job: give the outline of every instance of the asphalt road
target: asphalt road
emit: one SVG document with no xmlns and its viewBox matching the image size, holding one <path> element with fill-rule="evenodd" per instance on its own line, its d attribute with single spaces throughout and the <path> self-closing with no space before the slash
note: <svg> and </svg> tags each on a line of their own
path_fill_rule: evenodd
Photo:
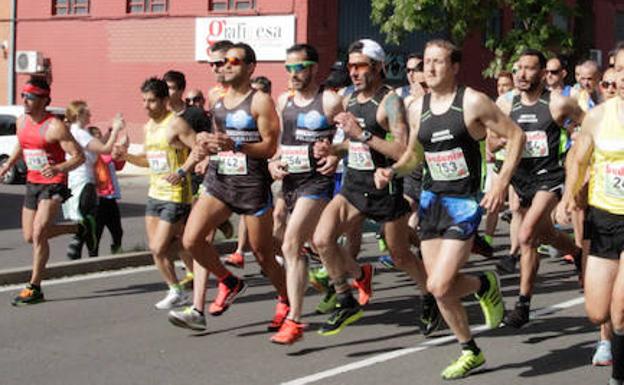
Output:
<svg viewBox="0 0 624 385">
<path fill-rule="evenodd" d="M 379 268 L 374 281 L 374 296 L 362 319 L 335 337 L 321 337 L 314 332 L 327 317 L 312 313 L 320 296 L 311 290 L 306 298 L 304 321 L 310 324 L 303 340 L 290 347 L 271 345 L 266 327 L 272 315 L 275 295 L 267 280 L 261 276 L 257 265 L 249 260 L 244 273 L 250 285 L 246 293 L 222 316 L 209 318 L 207 332 L 197 333 L 171 326 L 166 319 L 166 312 L 156 311 L 152 305 L 165 295 L 165 288 L 157 272 L 151 267 L 79 277 L 44 283 L 47 302 L 26 308 L 14 308 L 8 305 L 18 287 L 0 288 L 0 382 L 5 385 L 21 384 L 225 384 L 342 384 L 347 385 L 440 384 L 439 373 L 460 352 L 446 328 L 426 340 L 421 336 L 415 323 L 418 305 L 417 291 L 404 273 Z M 606 384 L 610 368 L 594 368 L 589 365 L 598 332 L 586 319 L 581 295 L 572 267 L 557 260 L 544 258 L 532 307 L 538 311 L 532 322 L 520 331 L 502 328 L 486 332 L 479 326 L 483 321 L 478 302 L 466 298 L 471 323 L 477 327 L 477 342 L 486 354 L 488 369 L 459 382 L 463 384 Z M 507 308 L 512 307 L 518 288 L 518 276 L 510 275 L 502 279 Z M 495 261 L 476 256 L 471 258 L 468 270 L 493 269 Z M 370 255 L 378 254 L 372 244 L 367 244 L 361 259 L 375 261 Z M 208 298 L 216 294 L 212 280 Z"/>
</svg>

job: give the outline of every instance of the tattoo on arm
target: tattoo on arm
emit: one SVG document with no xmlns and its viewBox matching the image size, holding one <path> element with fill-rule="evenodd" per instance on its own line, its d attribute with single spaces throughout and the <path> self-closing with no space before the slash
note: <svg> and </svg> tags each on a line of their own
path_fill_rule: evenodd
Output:
<svg viewBox="0 0 624 385">
<path fill-rule="evenodd" d="M 385 100 L 384 106 L 386 113 L 390 132 L 395 136 L 395 140 L 399 140 L 403 141 L 407 130 L 405 106 L 399 97 L 394 93 L 390 93 Z"/>
</svg>

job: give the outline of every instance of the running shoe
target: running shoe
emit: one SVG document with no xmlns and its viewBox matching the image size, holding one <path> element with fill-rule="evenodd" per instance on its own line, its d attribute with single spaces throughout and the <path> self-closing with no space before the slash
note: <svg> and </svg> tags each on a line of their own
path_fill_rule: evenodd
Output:
<svg viewBox="0 0 624 385">
<path fill-rule="evenodd" d="M 229 239 L 233 237 L 234 233 L 234 229 L 232 224 L 229 219 L 218 226 L 218 228 L 222 233 L 226 239 Z"/>
<path fill-rule="evenodd" d="M 380 252 L 386 252 L 388 249 L 387 243 L 386 243 L 385 239 L 380 237 L 379 239 L 378 237 L 378 248 Z"/>
<path fill-rule="evenodd" d="M 560 252 L 555 248 L 550 245 L 542 244 L 537 248 L 537 252 L 540 254 L 549 256 L 551 258 L 559 258 L 560 256 Z"/>
<path fill-rule="evenodd" d="M 170 323 L 176 326 L 193 330 L 201 331 L 206 330 L 206 321 L 205 316 L 197 311 L 194 307 L 190 306 L 178 311 L 172 310 L 168 313 L 168 319 Z"/>
<path fill-rule="evenodd" d="M 81 240 L 81 236 L 77 235 L 73 236 L 67 248 L 67 258 L 71 260 L 76 260 L 81 259 L 82 254 L 81 256 L 82 251 L 83 243 Z"/>
<path fill-rule="evenodd" d="M 562 257 L 562 258 L 564 261 L 570 264 L 573 264 L 574 262 L 574 256 L 571 254 L 567 254 Z"/>
<path fill-rule="evenodd" d="M 507 209 L 501 214 L 500 219 L 505 222 L 510 223 L 512 218 L 512 214 L 511 210 Z"/>
<path fill-rule="evenodd" d="M 267 327 L 267 331 L 278 331 L 284 323 L 290 310 L 289 305 L 287 301 L 282 299 L 278 299 L 277 306 L 276 304 L 275 314 L 271 322 Z"/>
<path fill-rule="evenodd" d="M 330 283 L 330 279 L 327 270 L 323 267 L 318 268 L 310 268 L 308 277 L 310 285 L 320 292 L 324 292 L 328 291 L 331 286 Z"/>
<path fill-rule="evenodd" d="M 360 306 L 357 305 L 353 307 L 343 307 L 338 303 L 334 311 L 326 322 L 321 327 L 317 333 L 323 336 L 329 336 L 338 334 L 347 326 L 357 321 L 363 316 L 363 312 Z"/>
<path fill-rule="evenodd" d="M 497 271 L 501 274 L 512 274 L 516 273 L 516 269 L 517 257 L 509 254 L 501 256 L 499 261 L 496 265 Z"/>
<path fill-rule="evenodd" d="M 489 271 L 484 273 L 489 283 L 489 288 L 482 296 L 474 295 L 479 301 L 481 308 L 485 318 L 486 325 L 491 329 L 498 327 L 503 319 L 504 313 L 504 305 L 500 289 L 500 285 L 498 277 L 496 273 Z"/>
<path fill-rule="evenodd" d="M 29 284 L 24 288 L 20 292 L 11 302 L 13 306 L 18 306 L 29 305 L 39 303 L 45 301 L 43 293 L 40 288 L 38 288 L 31 284 Z"/>
<path fill-rule="evenodd" d="M 230 266 L 242 269 L 244 268 L 244 253 L 235 252 L 231 254 L 224 260 L 225 264 Z"/>
<path fill-rule="evenodd" d="M 333 286 L 330 286 L 323 297 L 320 302 L 315 309 L 316 313 L 321 314 L 327 314 L 331 312 L 336 308 L 337 300 L 337 295 Z"/>
<path fill-rule="evenodd" d="M 123 252 L 122 247 L 121 245 L 117 245 L 111 244 L 110 249 L 110 251 L 111 255 L 118 254 Z"/>
<path fill-rule="evenodd" d="M 463 378 L 467 376 L 476 369 L 482 367 L 486 362 L 482 351 L 475 355 L 471 350 L 463 350 L 461 356 L 444 370 L 441 375 L 444 380 L 451 380 Z"/>
<path fill-rule="evenodd" d="M 516 328 L 520 328 L 529 322 L 529 316 L 530 308 L 528 304 L 524 304 L 517 302 L 513 310 L 506 315 L 503 322 L 506 326 L 510 326 Z"/>
<path fill-rule="evenodd" d="M 611 344 L 609 340 L 602 340 L 597 343 L 596 347 L 595 352 L 592 358 L 592 366 L 608 366 L 612 365 L 613 361 L 611 349 Z"/>
<path fill-rule="evenodd" d="M 187 294 L 182 291 L 177 289 L 171 288 L 165 298 L 155 304 L 155 307 L 160 310 L 169 310 L 176 307 L 180 307 L 185 306 L 190 304 L 190 300 Z"/>
<path fill-rule="evenodd" d="M 389 269 L 393 269 L 396 267 L 392 258 L 390 255 L 383 255 L 378 258 L 378 262 L 383 266 Z"/>
<path fill-rule="evenodd" d="M 472 253 L 481 255 L 487 258 L 491 258 L 493 255 L 493 250 L 492 246 L 487 243 L 484 238 L 478 235 L 475 235 L 472 247 Z"/>
<path fill-rule="evenodd" d="M 182 280 L 180 280 L 179 285 L 185 289 L 186 290 L 192 290 L 193 288 L 194 275 L 192 272 L 188 272 Z"/>
<path fill-rule="evenodd" d="M 83 219 L 79 224 L 79 229 L 78 234 L 85 243 L 90 255 L 97 253 L 98 242 L 97 239 L 97 228 L 95 218 L 91 215 L 86 215 Z"/>
<path fill-rule="evenodd" d="M 374 266 L 371 264 L 365 264 L 361 266 L 362 278 L 358 280 L 354 280 L 354 285 L 358 292 L 358 301 L 361 306 L 363 306 L 369 303 L 373 293 L 372 288 L 372 280 L 374 273 Z"/>
<path fill-rule="evenodd" d="M 439 328 L 440 324 L 441 326 L 442 318 L 437 303 L 434 296 L 430 294 L 424 295 L 421 300 L 421 311 L 420 324 L 421 333 L 425 336 L 429 335 Z"/>
<path fill-rule="evenodd" d="M 278 344 L 286 345 L 290 345 L 294 343 L 303 338 L 304 324 L 295 322 L 294 320 L 287 319 L 282 325 L 277 333 L 273 335 L 270 339 L 271 342 Z"/>
<path fill-rule="evenodd" d="M 214 300 L 210 305 L 208 311 L 212 316 L 218 316 L 225 312 L 238 296 L 244 292 L 247 288 L 247 284 L 240 278 L 236 278 L 238 283 L 232 288 L 228 287 L 224 282 L 219 282 L 218 287 L 218 293 Z"/>
</svg>

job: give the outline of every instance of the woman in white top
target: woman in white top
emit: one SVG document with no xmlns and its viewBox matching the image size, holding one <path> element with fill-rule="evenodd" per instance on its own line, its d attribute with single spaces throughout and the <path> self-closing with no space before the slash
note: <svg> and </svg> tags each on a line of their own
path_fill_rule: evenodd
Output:
<svg viewBox="0 0 624 385">
<path fill-rule="evenodd" d="M 83 150 L 85 157 L 85 163 L 68 173 L 68 186 L 72 192 L 72 197 L 63 204 L 63 212 L 65 219 L 83 222 L 88 228 L 87 234 L 80 236 L 76 235 L 69 244 L 67 255 L 69 259 L 77 259 L 81 257 L 81 251 L 86 235 L 95 237 L 96 231 L 95 216 L 97 200 L 94 171 L 94 165 L 99 154 L 110 154 L 120 131 L 124 126 L 124 120 L 119 113 L 113 121 L 111 134 L 105 144 L 92 136 L 87 129 L 91 121 L 91 113 L 86 102 L 78 100 L 70 103 L 66 110 L 66 121 L 70 126 L 70 130 L 74 138 Z M 86 243 L 94 247 L 88 251 L 90 256 L 95 256 L 97 252 L 96 242 L 95 238 Z"/>
</svg>

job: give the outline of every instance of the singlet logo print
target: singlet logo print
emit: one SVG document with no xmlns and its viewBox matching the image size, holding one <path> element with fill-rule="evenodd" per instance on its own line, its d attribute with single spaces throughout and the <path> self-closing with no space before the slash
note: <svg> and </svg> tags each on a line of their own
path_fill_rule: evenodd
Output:
<svg viewBox="0 0 624 385">
<path fill-rule="evenodd" d="M 539 121 L 536 114 L 521 114 L 518 119 L 517 123 L 538 123 Z"/>
<path fill-rule="evenodd" d="M 310 111 L 306 113 L 299 113 L 297 117 L 297 127 L 303 128 L 311 130 L 315 130 L 327 128 L 328 126 L 327 118 L 323 115 L 316 111 Z"/>
<path fill-rule="evenodd" d="M 239 130 L 251 129 L 255 129 L 256 125 L 253 117 L 249 115 L 246 111 L 242 110 L 238 110 L 233 113 L 228 113 L 226 117 L 226 128 L 233 128 Z"/>
<path fill-rule="evenodd" d="M 445 129 L 447 130 L 438 131 L 433 133 L 432 136 L 431 142 L 434 143 L 450 140 L 454 139 L 454 136 L 451 134 L 449 129 Z"/>
</svg>

